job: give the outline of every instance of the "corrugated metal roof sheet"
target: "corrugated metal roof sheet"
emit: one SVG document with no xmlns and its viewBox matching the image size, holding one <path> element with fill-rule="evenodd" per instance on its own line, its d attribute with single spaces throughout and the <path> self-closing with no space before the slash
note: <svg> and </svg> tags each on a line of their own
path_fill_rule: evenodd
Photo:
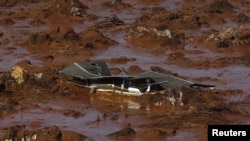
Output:
<svg viewBox="0 0 250 141">
<path fill-rule="evenodd" d="M 148 78 L 153 80 L 155 84 L 156 83 L 159 83 L 160 86 L 166 89 L 171 88 L 175 88 L 185 86 L 189 86 L 193 84 L 194 83 L 180 78 L 178 78 L 174 76 L 169 75 L 155 72 L 151 71 L 147 71 L 149 72 L 142 73 L 137 75 L 135 75 L 134 79 Z"/>
<path fill-rule="evenodd" d="M 150 84 L 154 83 L 161 86 L 161 87 L 165 89 L 181 87 L 185 86 L 189 86 L 193 84 L 195 84 L 194 83 L 177 77 L 152 71 L 148 71 L 143 73 L 131 76 L 111 76 L 111 74 L 107 65 L 105 61 L 99 60 L 95 60 L 97 61 L 80 62 L 76 62 L 60 71 L 62 73 L 72 76 L 82 78 L 89 78 L 89 81 L 100 84 L 103 83 L 115 83 L 119 84 L 124 82 L 125 80 L 127 84 L 128 83 L 133 83 L 134 86 L 144 85 L 148 83 L 147 80 L 150 79 Z"/>
</svg>

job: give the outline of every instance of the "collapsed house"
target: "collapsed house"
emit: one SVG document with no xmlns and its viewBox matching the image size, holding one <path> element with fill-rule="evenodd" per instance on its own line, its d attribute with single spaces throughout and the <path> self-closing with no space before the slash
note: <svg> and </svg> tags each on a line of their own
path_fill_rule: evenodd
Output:
<svg viewBox="0 0 250 141">
<path fill-rule="evenodd" d="M 177 101 L 181 101 L 182 93 L 180 89 L 181 87 L 214 89 L 216 87 L 213 85 L 209 85 L 199 84 L 173 76 L 157 72 L 151 71 L 147 71 L 139 74 L 133 75 L 128 74 L 123 68 L 123 70 L 126 75 L 112 75 L 105 61 L 101 60 L 95 60 L 91 61 L 81 62 L 76 62 L 60 71 L 59 72 L 73 77 L 74 78 L 69 81 L 79 86 L 86 87 L 90 89 L 90 93 L 104 92 L 109 93 L 115 93 L 132 96 L 140 96 L 146 94 L 166 94 L 171 102 L 174 104 Z"/>
</svg>

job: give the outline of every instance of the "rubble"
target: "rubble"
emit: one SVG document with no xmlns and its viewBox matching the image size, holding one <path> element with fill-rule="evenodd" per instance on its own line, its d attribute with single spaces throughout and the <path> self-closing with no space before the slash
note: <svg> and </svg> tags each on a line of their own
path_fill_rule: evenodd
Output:
<svg viewBox="0 0 250 141">
<path fill-rule="evenodd" d="M 240 26 L 239 28 L 235 28 L 227 27 L 229 28 L 224 28 L 221 30 L 213 33 L 208 36 L 207 41 L 211 41 L 212 40 L 217 42 L 217 47 L 222 47 L 237 46 L 248 45 L 250 42 L 250 29 L 244 26 Z"/>
<path fill-rule="evenodd" d="M 58 127 L 57 126 L 53 126 L 44 130 L 28 131 L 25 126 L 26 125 L 17 125 L 13 127 L 11 127 L 9 128 L 5 136 L 5 141 L 13 141 L 17 140 L 28 141 L 45 141 L 43 140 L 52 141 L 61 141 L 62 139 L 62 133 Z"/>
<path fill-rule="evenodd" d="M 168 29 L 162 30 L 158 30 L 155 28 L 150 28 L 143 26 L 135 26 L 134 28 L 130 28 L 130 29 L 126 36 L 125 37 L 126 41 L 127 40 L 134 38 L 141 38 L 149 36 L 149 37 L 154 38 L 167 38 L 171 39 L 172 37 L 171 31 Z"/>
</svg>

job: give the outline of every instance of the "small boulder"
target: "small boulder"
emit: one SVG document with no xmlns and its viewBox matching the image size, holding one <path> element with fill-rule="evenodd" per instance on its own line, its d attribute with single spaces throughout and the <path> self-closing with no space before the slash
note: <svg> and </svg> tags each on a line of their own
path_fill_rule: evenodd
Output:
<svg viewBox="0 0 250 141">
<path fill-rule="evenodd" d="M 27 70 L 26 70 L 23 68 L 19 66 L 14 66 L 13 68 L 12 66 L 11 73 L 10 71 L 11 76 L 15 81 L 18 85 L 19 85 L 25 82 L 28 76 L 28 74 Z"/>
</svg>

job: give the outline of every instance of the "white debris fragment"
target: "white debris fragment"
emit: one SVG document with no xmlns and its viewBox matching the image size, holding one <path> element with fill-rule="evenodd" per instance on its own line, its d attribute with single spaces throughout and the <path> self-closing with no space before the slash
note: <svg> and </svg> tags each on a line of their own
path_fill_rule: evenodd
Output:
<svg viewBox="0 0 250 141">
<path fill-rule="evenodd" d="M 37 138 L 37 134 L 33 134 L 31 138 L 34 140 L 38 139 Z"/>
<path fill-rule="evenodd" d="M 35 76 L 39 79 L 41 79 L 43 75 L 43 73 L 35 73 L 34 76 Z"/>
<path fill-rule="evenodd" d="M 173 97 L 169 97 L 169 100 L 172 104 L 174 106 L 176 102 L 176 99 Z"/>
<path fill-rule="evenodd" d="M 182 98 L 183 94 L 181 90 L 179 89 L 169 89 L 168 91 L 167 89 L 167 94 L 168 94 L 167 98 L 171 103 L 174 107 L 178 102 L 182 107 L 184 105 L 182 101 Z"/>
<path fill-rule="evenodd" d="M 152 30 L 156 33 L 157 37 L 165 37 L 172 38 L 171 31 L 168 29 L 167 29 L 160 31 L 155 28 Z"/>
</svg>

